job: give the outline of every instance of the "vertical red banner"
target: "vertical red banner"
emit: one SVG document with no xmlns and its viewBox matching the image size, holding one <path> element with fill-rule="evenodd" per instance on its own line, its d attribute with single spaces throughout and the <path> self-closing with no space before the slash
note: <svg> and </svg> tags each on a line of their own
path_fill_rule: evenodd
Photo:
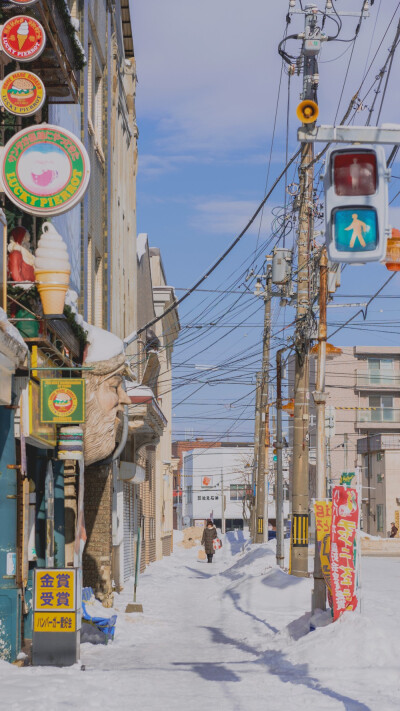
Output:
<svg viewBox="0 0 400 711">
<path fill-rule="evenodd" d="M 358 496 L 356 489 L 339 486 L 333 488 L 332 499 L 332 514 L 330 560 L 334 619 L 336 620 L 345 610 L 354 610 L 358 602 L 355 590 L 356 578 L 355 555 L 355 541 L 358 524 L 359 514 Z"/>
</svg>

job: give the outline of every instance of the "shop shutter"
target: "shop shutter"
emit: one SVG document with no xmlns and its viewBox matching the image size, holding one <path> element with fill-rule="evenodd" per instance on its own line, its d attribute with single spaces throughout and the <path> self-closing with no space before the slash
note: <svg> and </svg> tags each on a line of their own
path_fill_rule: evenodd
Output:
<svg viewBox="0 0 400 711">
<path fill-rule="evenodd" d="M 123 482 L 123 508 L 124 518 L 123 522 L 124 544 L 124 581 L 128 580 L 134 573 L 134 493 L 132 484 Z"/>
</svg>

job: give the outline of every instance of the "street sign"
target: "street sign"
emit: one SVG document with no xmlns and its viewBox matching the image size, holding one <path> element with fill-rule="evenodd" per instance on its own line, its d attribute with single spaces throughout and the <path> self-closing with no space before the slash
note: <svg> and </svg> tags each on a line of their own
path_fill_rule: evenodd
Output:
<svg viewBox="0 0 400 711">
<path fill-rule="evenodd" d="M 362 263 L 373 261 L 381 261 L 385 260 L 387 239 L 390 232 L 388 221 L 388 182 L 390 173 L 387 168 L 384 150 L 381 146 L 348 146 L 344 148 L 332 148 L 327 152 L 326 171 L 324 178 L 326 235 L 329 257 L 333 262 Z"/>
</svg>

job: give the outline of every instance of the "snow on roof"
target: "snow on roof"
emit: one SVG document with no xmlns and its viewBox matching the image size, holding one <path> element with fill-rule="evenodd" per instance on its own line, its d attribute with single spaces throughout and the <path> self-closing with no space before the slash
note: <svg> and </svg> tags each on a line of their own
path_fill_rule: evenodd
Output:
<svg viewBox="0 0 400 711">
<path fill-rule="evenodd" d="M 9 322 L 5 311 L 0 307 L 0 333 L 4 334 L 6 345 L 15 356 L 19 364 L 23 363 L 27 352 L 28 348 L 17 328 Z"/>
<path fill-rule="evenodd" d="M 137 257 L 140 264 L 142 258 L 146 252 L 148 241 L 148 237 L 147 233 L 140 233 L 137 238 Z"/>
</svg>

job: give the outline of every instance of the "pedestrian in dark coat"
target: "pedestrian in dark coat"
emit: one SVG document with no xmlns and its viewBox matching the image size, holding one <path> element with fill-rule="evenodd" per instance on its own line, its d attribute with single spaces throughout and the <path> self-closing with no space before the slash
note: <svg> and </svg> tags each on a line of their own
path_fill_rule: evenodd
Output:
<svg viewBox="0 0 400 711">
<path fill-rule="evenodd" d="M 388 537 L 392 538 L 396 537 L 397 533 L 398 533 L 398 529 L 395 524 L 395 522 L 393 522 L 391 523 L 391 527 L 390 536 Z"/>
<path fill-rule="evenodd" d="M 214 553 L 213 541 L 217 536 L 217 532 L 215 527 L 210 519 L 208 519 L 205 527 L 203 533 L 201 542 L 205 549 L 205 553 L 207 554 L 207 562 L 212 564 L 212 560 Z"/>
</svg>

